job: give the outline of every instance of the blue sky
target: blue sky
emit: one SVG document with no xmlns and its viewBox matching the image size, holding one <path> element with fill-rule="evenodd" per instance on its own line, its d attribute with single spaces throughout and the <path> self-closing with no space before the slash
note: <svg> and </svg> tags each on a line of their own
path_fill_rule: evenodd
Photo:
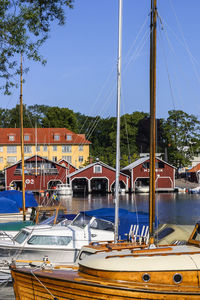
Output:
<svg viewBox="0 0 200 300">
<path fill-rule="evenodd" d="M 79 112 L 87 115 L 107 117 L 116 115 L 116 76 L 118 33 L 118 0 L 75 0 L 74 9 L 66 11 L 67 17 L 65 26 L 61 27 L 54 24 L 49 39 L 40 51 L 47 60 L 47 65 L 44 67 L 39 64 L 24 60 L 25 66 L 30 67 L 30 71 L 25 77 L 26 81 L 23 88 L 23 100 L 26 105 L 43 104 L 52 106 L 67 107 L 75 112 Z M 200 21 L 199 17 L 200 5 L 200 0 L 158 0 L 158 12 L 163 25 L 163 31 L 158 24 L 157 79 L 157 116 L 167 118 L 168 110 L 175 109 L 180 109 L 190 114 L 200 115 L 200 74 L 199 70 L 200 56 Z M 135 110 L 149 112 L 149 22 L 150 0 L 123 0 L 123 32 L 122 55 L 122 104 L 121 113 L 131 113 Z M 11 108 L 19 102 L 19 91 L 15 90 L 11 96 L 0 95 L 1 107 L 6 108 Z"/>
</svg>

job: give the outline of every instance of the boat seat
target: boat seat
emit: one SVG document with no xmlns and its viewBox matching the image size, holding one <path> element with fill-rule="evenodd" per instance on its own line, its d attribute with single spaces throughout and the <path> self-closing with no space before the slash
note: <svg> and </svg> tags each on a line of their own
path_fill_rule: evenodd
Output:
<svg viewBox="0 0 200 300">
<path fill-rule="evenodd" d="M 147 226 L 143 225 L 141 232 L 140 234 L 139 229 L 139 225 L 131 225 L 129 233 L 129 240 L 131 241 L 135 241 L 139 243 L 139 244 L 146 243 L 144 244 L 148 243 L 149 239 L 149 226 Z"/>
</svg>

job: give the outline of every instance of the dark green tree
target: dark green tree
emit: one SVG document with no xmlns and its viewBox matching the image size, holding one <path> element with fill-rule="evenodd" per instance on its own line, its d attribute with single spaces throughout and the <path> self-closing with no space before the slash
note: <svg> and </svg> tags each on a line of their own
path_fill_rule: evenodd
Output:
<svg viewBox="0 0 200 300">
<path fill-rule="evenodd" d="M 52 22 L 57 21 L 59 25 L 63 25 L 65 22 L 65 7 L 72 8 L 72 4 L 73 0 L 0 0 L 0 76 L 1 82 L 0 87 L 4 92 L 5 94 L 9 94 L 12 87 L 17 85 L 14 80 L 15 75 L 19 73 L 19 54 L 23 52 L 24 56 L 35 61 L 39 61 L 45 64 L 45 61 L 39 52 L 39 49 L 48 37 L 51 27 Z"/>
<path fill-rule="evenodd" d="M 172 110 L 168 112 L 169 116 L 166 121 L 163 122 L 164 137 L 164 141 L 168 151 L 168 156 L 169 162 L 178 167 L 188 166 L 190 163 L 193 156 L 199 151 L 200 144 L 199 140 L 200 138 L 200 123 L 197 117 L 192 114 L 190 115 L 180 110 Z"/>
<path fill-rule="evenodd" d="M 45 112 L 43 112 L 44 116 L 42 119 L 42 127 L 46 127 L 46 128 L 50 127 L 57 128 L 66 128 L 75 132 L 77 131 L 77 122 L 76 117 L 73 111 L 68 109 L 69 108 L 50 107 L 46 107 Z"/>
<path fill-rule="evenodd" d="M 3 123 L 3 127 L 6 128 L 18 128 L 21 126 L 20 113 L 20 105 L 15 105 L 17 106 L 9 110 L 8 109 L 4 111 L 3 118 L 2 117 Z M 31 128 L 35 126 L 34 120 L 34 116 L 27 110 L 26 105 L 23 105 L 23 123 L 24 127 L 29 128 Z"/>
</svg>

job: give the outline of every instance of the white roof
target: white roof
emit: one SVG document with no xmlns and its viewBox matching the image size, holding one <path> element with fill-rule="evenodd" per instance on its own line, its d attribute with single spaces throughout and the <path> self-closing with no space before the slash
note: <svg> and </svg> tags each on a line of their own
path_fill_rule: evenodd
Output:
<svg viewBox="0 0 200 300">
<path fill-rule="evenodd" d="M 90 168 L 96 165 L 100 165 L 113 171 L 114 172 L 116 172 L 116 169 L 100 161 L 97 161 L 97 162 L 90 164 L 83 168 L 79 169 L 76 171 L 68 175 L 68 177 L 71 177 L 77 174 Z M 129 176 L 125 174 L 120 172 L 120 174 L 122 174 L 124 176 L 129 177 Z"/>
<path fill-rule="evenodd" d="M 148 156 L 144 157 L 143 157 L 135 161 L 122 169 L 121 171 L 129 170 L 132 169 L 148 160 L 149 160 L 150 157 Z M 173 168 L 177 168 L 164 161 L 158 157 L 155 158 L 160 161 L 161 161 L 166 164 L 172 167 Z"/>
</svg>

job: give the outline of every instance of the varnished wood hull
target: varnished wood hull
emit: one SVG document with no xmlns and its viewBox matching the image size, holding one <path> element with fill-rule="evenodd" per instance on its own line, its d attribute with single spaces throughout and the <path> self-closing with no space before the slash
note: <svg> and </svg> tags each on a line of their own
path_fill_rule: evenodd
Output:
<svg viewBox="0 0 200 300">
<path fill-rule="evenodd" d="M 36 300 L 47 299 L 57 299 L 61 300 L 66 299 L 120 299 L 158 299 L 181 300 L 200 299 L 200 287 L 173 286 L 167 285 L 167 286 L 144 283 L 142 284 L 137 284 L 133 282 L 113 280 L 105 279 L 87 275 L 77 271 L 49 270 L 34 270 L 34 276 L 30 269 L 16 269 L 12 266 L 12 274 L 14 281 L 14 287 L 16 298 L 18 300 L 25 300 L 32 299 Z M 163 276 L 161 272 L 159 276 Z"/>
</svg>

